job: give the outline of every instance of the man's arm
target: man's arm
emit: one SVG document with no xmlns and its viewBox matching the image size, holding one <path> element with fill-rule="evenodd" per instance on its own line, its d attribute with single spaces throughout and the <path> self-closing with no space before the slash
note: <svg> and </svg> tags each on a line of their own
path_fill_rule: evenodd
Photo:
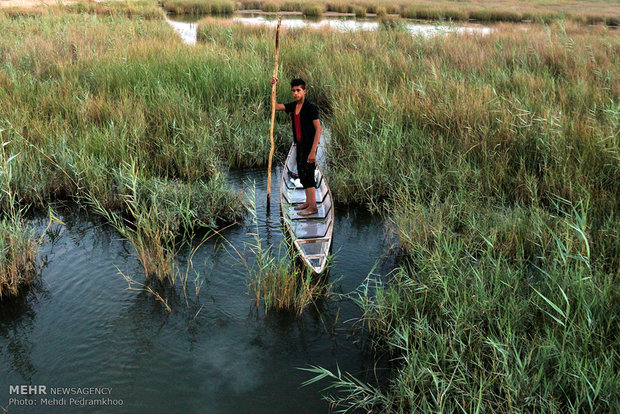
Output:
<svg viewBox="0 0 620 414">
<path fill-rule="evenodd" d="M 312 147 L 307 160 L 308 163 L 312 163 L 316 162 L 316 153 L 320 140 L 322 130 L 321 127 L 320 120 L 318 119 L 314 119 L 313 124 L 315 128 L 315 134 Z"/>
<path fill-rule="evenodd" d="M 283 104 L 276 103 L 275 105 L 275 109 L 278 110 L 285 110 L 285 105 Z M 277 77 L 272 77 L 271 84 L 273 85 L 278 83 L 278 81 Z"/>
</svg>

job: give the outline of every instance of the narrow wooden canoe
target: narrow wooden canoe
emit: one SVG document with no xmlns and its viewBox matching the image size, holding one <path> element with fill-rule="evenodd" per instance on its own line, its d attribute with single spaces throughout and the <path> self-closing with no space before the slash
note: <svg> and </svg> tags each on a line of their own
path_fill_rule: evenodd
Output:
<svg viewBox="0 0 620 414">
<path fill-rule="evenodd" d="M 321 274 L 325 271 L 332 241 L 334 214 L 332 194 L 319 166 L 319 162 L 323 162 L 324 150 L 321 145 L 317 151 L 317 165 L 315 177 L 317 184 L 316 195 L 318 212 L 309 216 L 299 216 L 293 206 L 303 203 L 305 199 L 305 192 L 298 180 L 290 176 L 297 173 L 296 158 L 296 146 L 292 145 L 287 157 L 282 173 L 280 192 L 281 211 L 284 222 L 292 242 L 305 264 L 317 274 Z"/>
</svg>

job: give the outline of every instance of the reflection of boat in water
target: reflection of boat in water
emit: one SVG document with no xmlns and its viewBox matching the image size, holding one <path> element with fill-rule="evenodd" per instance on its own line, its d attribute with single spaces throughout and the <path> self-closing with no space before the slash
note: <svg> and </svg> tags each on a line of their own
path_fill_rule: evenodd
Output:
<svg viewBox="0 0 620 414">
<path fill-rule="evenodd" d="M 328 255 L 331 247 L 334 218 L 334 212 L 332 195 L 330 190 L 319 166 L 319 161 L 323 161 L 324 148 L 321 144 L 317 150 L 316 184 L 317 182 L 316 197 L 318 212 L 308 216 L 299 216 L 293 206 L 303 203 L 305 199 L 305 192 L 298 179 L 294 178 L 297 172 L 296 157 L 296 146 L 292 145 L 287 157 L 282 173 L 280 192 L 281 211 L 285 225 L 293 243 L 305 264 L 318 274 L 322 273 L 326 269 Z"/>
</svg>

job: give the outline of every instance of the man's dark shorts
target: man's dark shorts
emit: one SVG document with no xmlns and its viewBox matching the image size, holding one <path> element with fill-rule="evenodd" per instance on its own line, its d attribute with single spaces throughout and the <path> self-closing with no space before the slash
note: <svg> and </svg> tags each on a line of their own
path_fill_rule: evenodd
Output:
<svg viewBox="0 0 620 414">
<path fill-rule="evenodd" d="M 303 149 L 301 145 L 297 145 L 297 159 L 296 157 L 299 178 L 302 185 L 304 189 L 316 187 L 315 176 L 316 163 L 307 163 L 307 159 L 309 155 L 310 149 L 304 148 Z"/>
</svg>

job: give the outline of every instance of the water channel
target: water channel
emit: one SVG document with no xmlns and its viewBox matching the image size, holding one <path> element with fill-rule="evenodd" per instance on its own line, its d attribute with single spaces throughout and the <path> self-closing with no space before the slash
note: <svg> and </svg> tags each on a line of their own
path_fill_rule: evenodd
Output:
<svg viewBox="0 0 620 414">
<path fill-rule="evenodd" d="M 379 29 L 379 22 L 375 19 L 356 19 L 348 17 L 324 17 L 320 19 L 310 19 L 295 15 L 283 15 L 282 20 L 282 26 L 289 28 L 301 28 L 305 27 L 316 28 L 329 27 L 341 31 L 374 30 Z M 432 36 L 450 32 L 465 33 L 489 34 L 493 29 L 489 27 L 474 24 L 462 25 L 430 24 L 424 24 L 417 22 L 405 21 L 406 28 L 414 35 Z M 168 16 L 167 21 L 179 34 L 186 43 L 195 44 L 197 40 L 197 21 L 203 17 L 197 16 Z M 274 15 L 254 14 L 243 13 L 245 14 L 233 17 L 218 17 L 218 19 L 249 25 L 263 25 L 273 27 L 277 26 L 277 20 Z"/>
<path fill-rule="evenodd" d="M 10 413 L 122 412 L 245 413 L 328 413 L 329 406 L 321 397 L 321 389 L 329 384 L 324 382 L 305 387 L 300 385 L 314 375 L 300 369 L 317 366 L 349 372 L 374 384 L 386 378 L 385 362 L 379 364 L 365 346 L 365 337 L 355 325 L 362 312 L 349 300 L 335 296 L 305 311 L 302 316 L 257 310 L 248 295 L 248 277 L 239 257 L 221 238 L 213 238 L 199 249 L 194 257 L 186 293 L 180 285 L 158 289 L 173 309 L 169 313 L 149 292 L 128 290 L 120 271 L 143 283 L 144 276 L 131 245 L 100 219 L 72 210 L 58 209 L 66 226 L 55 226 L 51 239 L 43 245 L 39 256 L 42 262 L 41 282 L 20 298 L 0 303 L 0 407 L 6 407 L 14 385 L 43 385 L 48 388 L 108 388 L 108 394 L 82 397 L 105 397 L 107 404 L 80 407 L 65 399 L 61 405 L 43 405 L 41 397 L 56 398 L 62 403 L 62 395 L 40 395 L 33 399 L 35 406 L 10 405 Z M 376 275 L 387 275 L 397 264 L 392 248 L 395 242 L 382 219 L 361 208 L 336 207 L 333 248 L 334 262 L 329 276 L 335 292 L 353 292 L 373 270 Z M 270 214 L 266 213 L 266 169 L 250 169 L 228 172 L 230 187 L 247 194 L 249 189 L 256 188 L 258 224 L 249 218 L 221 233 L 244 257 L 251 259 L 251 233 L 257 230 L 266 245 L 279 246 L 283 239 L 279 209 L 279 181 L 281 167 L 274 168 Z M 188 247 L 179 256 L 178 268 L 184 271 L 192 248 Z M 45 217 L 31 221 L 40 235 L 47 223 Z"/>
<path fill-rule="evenodd" d="M 42 282 L 20 299 L 1 302 L 0 318 L 0 405 L 7 406 L 9 386 L 26 384 L 53 387 L 106 387 L 111 389 L 110 398 L 122 401 L 123 406 L 73 407 L 62 406 L 32 407 L 10 406 L 10 413 L 122 412 L 245 413 L 319 413 L 328 411 L 328 404 L 322 400 L 320 391 L 327 383 L 301 387 L 301 383 L 314 375 L 299 369 L 319 365 L 333 370 L 337 367 L 374 382 L 376 372 L 379 377 L 387 374 L 364 348 L 364 336 L 355 330 L 354 322 L 361 314 L 352 302 L 334 297 L 307 311 L 300 317 L 276 312 L 265 314 L 252 304 L 247 289 L 247 274 L 238 257 L 223 241 L 212 239 L 197 251 L 187 287 L 187 303 L 180 285 L 160 291 L 173 309 L 169 312 L 147 292 L 129 290 L 119 270 L 144 283 L 144 277 L 132 247 L 101 220 L 67 210 L 61 217 L 67 225 L 55 227 L 53 240 L 43 245 L 40 256 L 43 261 Z M 396 264 L 390 248 L 393 242 L 382 220 L 360 208 L 336 208 L 334 239 L 334 264 L 329 277 L 335 292 L 349 292 L 357 288 L 376 264 L 375 274 L 387 274 Z M 266 174 L 263 168 L 229 172 L 229 184 L 241 192 L 256 187 L 258 230 L 263 241 L 277 247 L 282 240 L 278 185 L 273 186 L 270 214 L 266 212 Z M 253 257 L 248 246 L 256 225 L 248 219 L 222 233 L 245 257 Z M 190 248 L 180 254 L 179 268 L 185 271 Z M 194 271 L 200 274 L 202 282 L 199 295 L 195 294 Z M 46 220 L 42 218 L 33 222 L 40 233 L 45 226 Z M 273 182 L 278 184 L 281 168 L 274 168 Z"/>
</svg>

